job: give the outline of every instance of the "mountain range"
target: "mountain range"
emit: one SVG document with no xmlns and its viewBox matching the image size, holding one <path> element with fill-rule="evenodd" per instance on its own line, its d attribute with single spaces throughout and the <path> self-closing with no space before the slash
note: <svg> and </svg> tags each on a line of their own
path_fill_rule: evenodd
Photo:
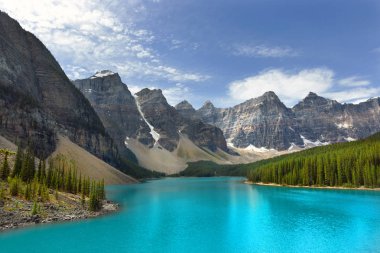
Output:
<svg viewBox="0 0 380 253">
<path fill-rule="evenodd" d="M 147 177 L 161 175 L 150 172 L 156 171 L 168 174 L 178 173 L 186 168 L 188 162 L 207 160 L 222 164 L 246 163 L 315 146 L 364 138 L 380 130 L 380 99 L 376 98 L 357 104 L 343 104 L 319 96 L 312 92 L 292 108 L 286 107 L 273 91 L 269 91 L 259 97 L 251 99 L 230 108 L 216 108 L 209 100 L 197 110 L 186 100 L 173 107 L 168 103 L 161 90 L 145 88 L 135 94 L 131 93 L 118 74 L 108 70 L 99 71 L 89 78 L 71 81 L 50 52 L 36 36 L 26 31 L 14 20 L 5 13 L 0 12 L 0 135 L 5 138 L 24 147 L 32 147 L 38 157 L 45 158 L 64 149 L 69 156 L 68 145 L 74 150 L 79 149 L 111 165 L 108 173 L 115 173 L 115 168 L 135 177 Z"/>
<path fill-rule="evenodd" d="M 350 141 L 363 138 L 380 131 L 380 98 L 373 98 L 358 104 L 342 104 L 336 101 L 321 97 L 312 92 L 292 108 L 287 108 L 280 100 L 274 92 L 269 91 L 257 98 L 253 98 L 231 108 L 217 108 L 208 100 L 200 109 L 196 110 L 186 101 L 180 103 L 175 107 L 183 116 L 191 118 L 198 118 L 205 122 L 216 126 L 222 129 L 226 139 L 233 147 L 246 148 L 251 145 L 268 149 L 286 150 L 295 145 L 302 147 L 307 147 L 311 145 L 320 145 L 338 142 Z"/>
</svg>

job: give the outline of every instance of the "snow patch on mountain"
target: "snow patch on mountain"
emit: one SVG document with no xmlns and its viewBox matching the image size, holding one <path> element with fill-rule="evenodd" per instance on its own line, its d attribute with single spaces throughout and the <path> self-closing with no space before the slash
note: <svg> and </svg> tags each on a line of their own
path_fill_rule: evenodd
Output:
<svg viewBox="0 0 380 253">
<path fill-rule="evenodd" d="M 305 138 L 303 135 L 300 135 L 300 137 L 301 137 L 303 141 L 305 146 L 309 145 L 318 146 L 322 146 L 330 144 L 330 142 L 322 142 L 319 140 L 318 140 L 314 142 Z"/>
<path fill-rule="evenodd" d="M 352 124 L 347 122 L 342 122 L 344 123 L 338 123 L 334 124 L 339 128 L 341 129 L 343 128 L 345 129 L 352 128 Z"/>
<path fill-rule="evenodd" d="M 160 138 L 160 134 L 155 131 L 154 128 L 148 121 L 145 117 L 137 100 L 135 98 L 136 105 L 139 112 L 142 118 L 146 123 L 149 127 L 150 129 L 150 133 L 155 141 L 155 145 L 157 143 Z"/>
<path fill-rule="evenodd" d="M 354 141 L 358 140 L 357 139 L 350 137 L 345 137 L 344 139 L 349 142 Z"/>
</svg>

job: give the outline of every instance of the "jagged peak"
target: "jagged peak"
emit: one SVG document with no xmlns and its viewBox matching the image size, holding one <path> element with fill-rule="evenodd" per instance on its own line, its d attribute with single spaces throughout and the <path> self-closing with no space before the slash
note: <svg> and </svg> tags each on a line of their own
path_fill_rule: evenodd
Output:
<svg viewBox="0 0 380 253">
<path fill-rule="evenodd" d="M 184 100 L 182 101 L 175 106 L 176 109 L 194 109 L 192 105 L 186 100 Z"/>
<path fill-rule="evenodd" d="M 254 103 L 268 101 L 277 101 L 281 103 L 281 101 L 278 96 L 277 96 L 275 92 L 271 91 L 267 91 L 262 95 L 256 98 L 252 98 L 252 99 L 245 101 L 249 103 L 253 102 Z"/>
<path fill-rule="evenodd" d="M 161 89 L 154 89 L 144 88 L 135 94 L 138 96 L 143 96 L 149 94 L 159 94 L 163 96 L 162 91 Z"/>
<path fill-rule="evenodd" d="M 210 100 L 206 100 L 208 101 L 205 101 L 202 107 L 203 108 L 214 108 L 215 107 L 211 101 Z"/>
<path fill-rule="evenodd" d="M 262 96 L 263 97 L 278 98 L 277 94 L 273 91 L 269 91 L 265 92 Z"/>
<path fill-rule="evenodd" d="M 110 70 L 100 70 L 102 71 L 97 71 L 94 75 L 90 77 L 90 79 L 101 78 L 103 78 L 109 76 L 118 75 L 118 74 Z"/>
<path fill-rule="evenodd" d="M 308 97 L 319 97 L 317 93 L 311 92 L 309 92 L 307 96 Z"/>
</svg>

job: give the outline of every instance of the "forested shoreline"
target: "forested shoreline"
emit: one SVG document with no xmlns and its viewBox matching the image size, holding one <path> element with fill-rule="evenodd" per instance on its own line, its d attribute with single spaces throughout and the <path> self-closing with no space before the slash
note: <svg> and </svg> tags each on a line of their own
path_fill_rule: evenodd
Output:
<svg viewBox="0 0 380 253">
<path fill-rule="evenodd" d="M 0 231 L 12 228 L 29 225 L 37 223 L 45 223 L 63 220 L 67 220 L 84 219 L 96 216 L 116 210 L 118 205 L 105 200 L 106 198 L 104 180 L 96 181 L 82 175 L 78 170 L 75 162 L 60 154 L 50 158 L 46 161 L 40 160 L 32 155 L 32 150 L 28 148 L 24 150 L 18 148 L 17 152 L 4 149 L 0 149 Z"/>
<path fill-rule="evenodd" d="M 359 187 L 376 188 L 380 187 L 380 132 L 363 140 L 347 143 L 339 143 L 281 156 L 252 164 L 251 168 L 248 170 L 247 177 L 250 182 L 257 183 L 288 185 L 310 186 L 343 187 L 348 187 L 355 188 Z"/>
<path fill-rule="evenodd" d="M 16 153 L 6 150 L 0 150 L 4 155 L 2 166 L 0 168 L 0 199 L 3 200 L 7 193 L 12 196 L 17 196 L 29 201 L 40 202 L 45 202 L 50 201 L 49 190 L 53 192 L 56 198 L 59 192 L 63 192 L 80 195 L 84 206 L 87 202 L 89 210 L 94 211 L 98 211 L 101 207 L 101 201 L 105 199 L 104 180 L 100 181 L 91 180 L 89 177 L 84 177 L 80 174 L 78 175 L 77 169 L 75 163 L 71 161 L 61 154 L 49 159 L 47 163 L 43 160 L 38 160 L 38 165 L 36 166 L 36 159 L 32 154 L 31 149 L 23 150 L 19 147 Z M 13 168 L 10 167 L 8 160 L 9 155 L 15 155 L 15 159 Z M 8 192 L 6 192 L 6 186 L 8 186 Z"/>
</svg>

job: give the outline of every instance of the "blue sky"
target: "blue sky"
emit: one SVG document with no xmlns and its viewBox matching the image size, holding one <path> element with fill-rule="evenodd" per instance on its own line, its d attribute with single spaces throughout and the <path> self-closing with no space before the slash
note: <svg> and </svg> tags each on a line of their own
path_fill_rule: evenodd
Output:
<svg viewBox="0 0 380 253">
<path fill-rule="evenodd" d="M 292 106 L 311 91 L 342 102 L 357 102 L 380 95 L 380 0 L 318 0 L 314 1 L 296 0 L 253 0 L 249 1 L 183 0 L 178 1 L 162 0 L 139 1 L 135 0 L 75 0 L 60 1 L 54 0 L 20 1 L 0 0 L 0 9 L 7 12 L 19 21 L 23 27 L 37 35 L 48 46 L 71 79 L 90 77 L 96 70 L 109 69 L 118 73 L 131 90 L 135 92 L 144 87 L 161 88 L 172 105 L 186 98 L 197 108 L 206 100 L 210 100 L 220 107 L 227 107 L 241 102 L 252 97 L 256 97 L 269 90 L 274 90 L 288 106 Z"/>
</svg>

